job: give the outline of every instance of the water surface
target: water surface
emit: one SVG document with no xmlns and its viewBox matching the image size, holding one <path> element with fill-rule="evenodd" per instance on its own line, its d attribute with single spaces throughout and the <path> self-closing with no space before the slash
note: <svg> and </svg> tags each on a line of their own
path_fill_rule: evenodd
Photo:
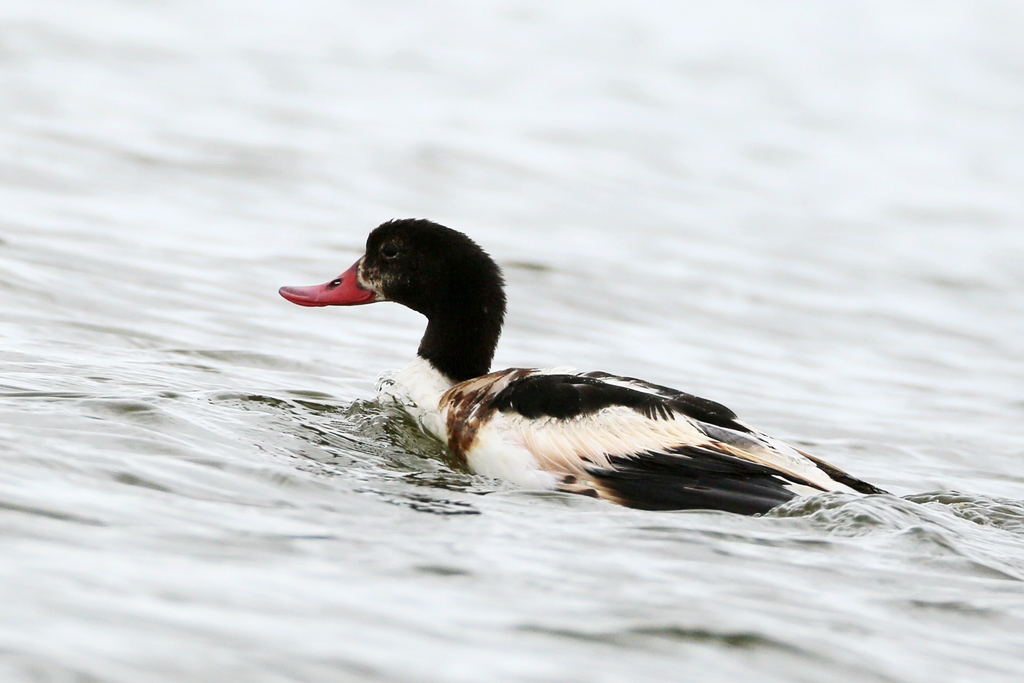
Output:
<svg viewBox="0 0 1024 683">
<path fill-rule="evenodd" d="M 3 681 L 679 681 L 1017 681 L 1024 673 L 1024 83 L 1024 13 L 1015 2 L 556 3 L 529 2 L 66 2 L 9 2 L 0 9 L 0 672 Z M 890 496 L 825 495 L 789 503 L 765 517 L 635 511 L 568 495 L 523 491 L 465 472 L 398 412 L 373 400 L 375 377 L 410 360 L 424 321 L 396 305 L 310 311 L 279 299 L 277 286 L 327 281 L 358 258 L 366 232 L 386 218 L 428 217 L 469 233 L 505 267 L 511 308 L 495 367 L 568 364 L 646 378 L 723 401 L 752 423 L 893 492 Z"/>
</svg>

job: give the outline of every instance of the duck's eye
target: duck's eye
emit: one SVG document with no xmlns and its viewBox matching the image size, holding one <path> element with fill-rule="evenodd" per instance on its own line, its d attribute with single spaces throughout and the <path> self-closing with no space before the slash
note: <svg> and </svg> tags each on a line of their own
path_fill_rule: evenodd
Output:
<svg viewBox="0 0 1024 683">
<path fill-rule="evenodd" d="M 400 251 L 398 245 L 392 243 L 388 243 L 383 245 L 381 249 L 381 254 L 386 258 L 390 259 L 396 257 Z"/>
</svg>

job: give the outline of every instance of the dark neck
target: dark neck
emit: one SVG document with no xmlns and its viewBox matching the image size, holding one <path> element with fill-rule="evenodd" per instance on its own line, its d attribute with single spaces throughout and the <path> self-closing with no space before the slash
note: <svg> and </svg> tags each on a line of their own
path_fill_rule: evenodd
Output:
<svg viewBox="0 0 1024 683">
<path fill-rule="evenodd" d="M 426 360 L 436 369 L 455 382 L 465 381 L 488 373 L 501 330 L 503 310 L 496 311 L 480 306 L 474 310 L 467 310 L 430 317 L 427 328 L 419 346 L 418 355 Z"/>
</svg>

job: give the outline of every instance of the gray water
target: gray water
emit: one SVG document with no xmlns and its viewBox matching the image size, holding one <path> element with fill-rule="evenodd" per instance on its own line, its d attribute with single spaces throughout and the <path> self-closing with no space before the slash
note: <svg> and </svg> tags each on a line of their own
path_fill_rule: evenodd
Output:
<svg viewBox="0 0 1024 683">
<path fill-rule="evenodd" d="M 1024 7 L 1018 2 L 444 2 L 8 0 L 0 6 L 0 390 L 0 680 L 90 683 L 348 681 L 1019 681 L 1024 675 Z M 495 367 L 566 365 L 638 376 L 725 402 L 748 421 L 893 492 L 890 496 L 823 495 L 788 504 L 764 517 L 635 511 L 584 498 L 525 491 L 465 472 L 393 409 L 374 402 L 375 377 L 410 360 L 424 321 L 390 304 L 351 309 L 300 309 L 277 297 L 278 286 L 330 280 L 359 256 L 366 232 L 385 219 L 426 216 L 472 235 L 501 262 L 509 283 L 510 313 Z"/>
</svg>

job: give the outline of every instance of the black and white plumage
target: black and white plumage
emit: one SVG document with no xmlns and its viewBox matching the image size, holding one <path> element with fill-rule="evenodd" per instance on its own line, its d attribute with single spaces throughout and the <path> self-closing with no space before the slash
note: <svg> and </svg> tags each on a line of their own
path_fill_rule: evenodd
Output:
<svg viewBox="0 0 1024 683">
<path fill-rule="evenodd" d="M 281 288 L 281 294 L 290 301 L 305 306 L 353 305 L 392 300 L 424 314 L 429 321 L 415 360 L 381 390 L 404 405 L 426 432 L 445 442 L 471 471 L 511 481 L 520 486 L 575 492 L 642 509 L 714 509 L 746 514 L 762 513 L 797 496 L 832 491 L 882 493 L 880 489 L 742 423 L 731 410 L 718 403 L 645 381 L 598 372 L 579 373 L 563 370 L 512 369 L 488 374 L 504 318 L 505 300 L 500 269 L 483 250 L 463 234 L 428 221 L 407 219 L 383 223 L 368 236 L 366 254 L 341 276 L 321 286 Z"/>
</svg>

